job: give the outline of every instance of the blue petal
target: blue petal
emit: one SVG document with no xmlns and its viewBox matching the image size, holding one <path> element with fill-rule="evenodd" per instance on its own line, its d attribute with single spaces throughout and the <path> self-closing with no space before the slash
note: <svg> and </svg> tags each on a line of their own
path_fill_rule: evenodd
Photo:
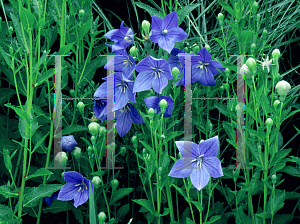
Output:
<svg viewBox="0 0 300 224">
<path fill-rule="evenodd" d="M 219 143 L 218 136 L 216 136 L 214 137 L 209 139 L 200 143 L 199 143 L 198 147 L 201 155 L 204 154 L 204 157 L 216 157 L 219 149 Z"/>
<path fill-rule="evenodd" d="M 179 150 L 182 157 L 187 157 L 191 159 L 192 160 L 201 155 L 198 148 L 198 145 L 195 143 L 188 141 L 175 141 L 175 143 L 178 149 Z M 192 145 L 190 144 L 192 143 Z M 185 153 L 186 151 L 186 155 Z"/>
<path fill-rule="evenodd" d="M 212 73 L 213 75 L 221 73 L 216 69 L 222 70 L 220 71 L 224 71 L 225 69 L 220 62 L 216 61 L 211 61 L 208 67 L 208 68 Z"/>
<path fill-rule="evenodd" d="M 223 176 L 223 174 L 220 160 L 216 157 L 205 157 L 203 160 L 202 166 L 205 167 L 208 172 L 213 178 L 217 178 Z"/>
<path fill-rule="evenodd" d="M 162 34 L 161 36 L 161 31 L 155 30 L 153 30 L 153 32 L 150 36 L 151 41 L 155 43 L 158 43 L 160 38 L 161 38 Z"/>
<path fill-rule="evenodd" d="M 154 65 L 154 61 L 152 57 L 150 56 L 147 57 L 141 60 L 135 68 L 136 71 L 140 73 L 143 72 L 149 72 L 151 68 L 149 67 L 155 67 Z"/>
<path fill-rule="evenodd" d="M 199 49 L 198 55 L 200 55 L 200 61 L 203 61 L 208 63 L 212 61 L 211 55 L 210 54 L 205 47 L 203 48 L 200 50 Z"/>
<path fill-rule="evenodd" d="M 140 72 L 136 79 L 134 84 L 133 91 L 134 93 L 139 92 L 150 89 L 152 87 L 152 83 L 155 78 L 154 76 L 151 76 L 152 72 L 150 71 L 146 72 Z"/>
<path fill-rule="evenodd" d="M 128 91 L 127 95 L 128 93 L 128 98 L 132 103 L 136 103 L 135 96 L 136 94 L 133 93 L 134 82 L 128 82 L 127 84 L 129 89 L 126 91 Z"/>
<path fill-rule="evenodd" d="M 168 35 L 166 36 L 162 36 L 159 40 L 158 44 L 161 48 L 165 50 L 169 53 L 171 52 L 174 47 L 175 43 L 174 40 L 170 39 L 168 36 Z"/>
<path fill-rule="evenodd" d="M 130 113 L 121 112 L 120 110 L 120 112 L 117 119 L 116 124 L 117 131 L 121 138 L 122 137 L 131 129 L 132 124 L 132 120 L 130 114 Z"/>
<path fill-rule="evenodd" d="M 208 172 L 205 168 L 206 167 L 201 166 L 201 168 L 199 169 L 194 168 L 190 176 L 191 181 L 195 188 L 199 190 L 199 191 L 206 186 L 209 180 L 210 176 Z"/>
<path fill-rule="evenodd" d="M 155 91 L 156 92 L 160 94 L 161 94 L 162 90 L 167 86 L 168 82 L 168 80 L 166 76 L 162 75 L 161 76 L 159 79 L 158 77 L 155 79 L 156 78 L 152 79 L 152 84 L 153 88 Z"/>
<path fill-rule="evenodd" d="M 130 104 L 128 104 L 131 110 L 130 115 L 131 118 L 133 123 L 138 124 L 144 123 L 144 119 L 143 118 L 135 108 Z"/>
<path fill-rule="evenodd" d="M 151 27 L 153 31 L 156 30 L 161 31 L 162 29 L 162 24 L 163 20 L 158 17 L 154 16 L 152 16 L 152 18 Z"/>
<path fill-rule="evenodd" d="M 167 30 L 178 26 L 178 18 L 177 13 L 178 12 L 174 11 L 173 12 L 166 15 L 162 22 L 162 27 L 163 29 L 167 29 Z"/>
<path fill-rule="evenodd" d="M 168 34 L 167 34 L 169 38 L 173 40 L 175 42 L 179 42 L 187 38 L 188 36 L 188 35 L 182 28 L 178 27 L 175 27 L 173 28 L 169 30 L 168 29 Z"/>
<path fill-rule="evenodd" d="M 123 33 L 120 33 L 119 29 L 114 29 L 110 31 L 104 35 L 104 36 L 108 38 L 112 41 L 116 42 L 122 40 L 124 38 L 122 34 Z"/>
<path fill-rule="evenodd" d="M 83 176 L 79 173 L 75 171 L 68 171 L 70 172 L 65 172 L 63 173 L 64 179 L 66 182 L 76 184 L 81 183 L 83 179 Z"/>
<path fill-rule="evenodd" d="M 168 176 L 179 178 L 184 178 L 190 176 L 193 170 L 192 167 L 192 163 L 188 162 L 189 163 L 185 162 L 183 158 L 181 158 L 175 163 L 170 172 Z"/>
<path fill-rule="evenodd" d="M 83 204 L 88 200 L 89 196 L 89 190 L 87 189 L 88 190 L 84 190 L 83 193 L 81 189 L 78 193 L 78 190 L 74 197 L 74 205 L 77 209 L 78 206 Z"/>
<path fill-rule="evenodd" d="M 75 195 L 78 191 L 79 187 L 77 186 L 76 188 L 75 184 L 67 183 L 61 188 L 61 189 L 58 195 L 58 198 L 56 199 L 63 201 L 68 201 L 73 199 Z"/>
<path fill-rule="evenodd" d="M 125 92 L 124 94 L 123 87 L 116 87 L 115 92 L 115 105 L 114 109 L 117 110 L 118 110 L 124 107 L 128 102 L 128 91 L 127 87 Z M 122 88 L 122 93 L 120 89 L 120 88 Z"/>
<path fill-rule="evenodd" d="M 202 74 L 200 76 L 200 81 L 202 85 L 207 86 L 214 86 L 216 85 L 213 74 L 212 74 L 210 70 L 208 69 L 207 71 L 203 70 L 202 69 Z"/>
</svg>

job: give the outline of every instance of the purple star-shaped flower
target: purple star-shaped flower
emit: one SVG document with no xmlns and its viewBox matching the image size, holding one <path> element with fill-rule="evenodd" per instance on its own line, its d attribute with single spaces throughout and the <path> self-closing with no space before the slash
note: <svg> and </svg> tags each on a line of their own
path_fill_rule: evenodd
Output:
<svg viewBox="0 0 300 224">
<path fill-rule="evenodd" d="M 157 110 L 157 113 L 160 113 L 161 111 L 159 104 L 159 102 L 163 99 L 165 99 L 167 101 L 168 105 L 164 114 L 163 117 L 171 117 L 172 115 L 173 106 L 174 102 L 172 98 L 169 96 L 161 96 L 159 97 L 155 96 L 152 96 L 145 98 L 144 101 L 148 108 L 152 108 Z"/>
<path fill-rule="evenodd" d="M 91 184 L 92 188 L 93 196 L 94 194 L 94 187 L 91 181 L 87 179 L 77 172 L 75 171 L 68 171 L 70 172 L 65 172 L 63 173 L 64 179 L 67 183 L 62 187 L 58 195 L 58 200 L 65 201 L 69 201 L 73 199 L 74 199 L 74 205 L 77 209 L 78 206 L 83 204 L 88 200 L 89 196 L 89 184 Z"/>
<path fill-rule="evenodd" d="M 114 75 L 114 83 L 115 103 L 114 110 L 118 110 L 122 108 L 127 104 L 129 100 L 133 103 L 136 103 L 135 99 L 135 95 L 133 91 L 134 82 L 127 79 L 122 73 L 123 72 L 117 72 L 115 73 L 110 75 L 110 76 Z M 107 81 L 100 85 L 96 91 L 97 95 L 103 96 L 107 97 L 107 91 L 112 92 L 112 91 L 107 90 Z M 106 114 L 106 108 L 103 103 L 102 111 L 99 110 L 99 116 L 101 117 L 100 115 Z M 103 80 L 107 80 L 106 76 Z"/>
<path fill-rule="evenodd" d="M 123 72 L 124 76 L 128 79 L 132 79 L 132 72 L 134 71 L 136 64 L 135 66 L 135 61 L 133 57 L 127 54 L 117 54 L 122 56 L 118 56 L 114 57 L 114 66 L 114 70 L 117 71 Z M 110 61 L 113 60 L 112 58 L 104 67 L 104 69 L 107 69 L 107 64 L 110 64 Z"/>
<path fill-rule="evenodd" d="M 50 206 L 52 204 L 53 200 L 57 199 L 58 197 L 59 191 L 57 191 L 53 193 L 51 197 L 45 197 L 43 198 L 43 202 L 46 202 L 47 206 Z"/>
<path fill-rule="evenodd" d="M 69 152 L 71 152 L 74 147 L 78 145 L 76 141 L 75 140 L 73 135 L 68 135 L 70 136 L 63 136 L 61 140 L 60 147 L 61 148 Z"/>
<path fill-rule="evenodd" d="M 165 60 L 161 59 L 156 59 L 150 56 L 149 56 L 145 58 L 136 66 L 136 71 L 140 72 L 135 81 L 133 92 L 139 92 L 150 89 L 152 86 L 156 93 L 161 94 L 162 90 L 167 86 L 168 82 L 168 80 L 173 79 L 170 68 L 170 66 Z"/>
<path fill-rule="evenodd" d="M 185 53 L 185 51 L 175 48 L 173 48 L 173 51 L 172 49 L 171 54 L 168 60 L 167 61 L 170 65 L 171 70 L 175 67 L 177 67 L 179 71 L 179 75 L 180 74 L 183 72 L 184 68 L 185 67 L 181 64 L 179 59 L 178 56 L 179 53 Z"/>
<path fill-rule="evenodd" d="M 102 113 L 105 108 L 106 108 L 107 102 L 107 94 L 105 90 L 107 90 L 107 82 L 104 82 L 98 87 L 94 94 L 94 104 L 93 111 L 95 116 L 102 122 L 105 120 L 106 120 L 106 116 L 102 116 Z"/>
<path fill-rule="evenodd" d="M 216 61 L 212 61 L 212 58 L 210 54 L 205 47 L 200 50 L 196 56 L 192 56 L 191 59 L 191 64 L 192 68 L 191 71 L 192 75 L 192 79 L 191 83 L 193 83 L 199 81 L 202 85 L 207 86 L 215 86 L 214 74 L 215 75 L 220 73 L 217 69 L 224 71 L 225 69 L 220 63 Z M 180 53 L 179 55 L 179 59 L 182 65 L 186 64 L 185 63 L 185 59 L 184 54 Z M 185 83 L 184 82 L 184 75 L 179 82 L 179 84 Z"/>
<path fill-rule="evenodd" d="M 188 34 L 184 32 L 183 28 L 178 27 L 178 19 L 177 12 L 175 11 L 165 16 L 163 20 L 158 17 L 154 16 L 152 18 L 151 29 L 152 27 L 152 34 L 150 37 L 151 41 L 158 44 L 160 47 L 170 53 L 173 48 L 174 48 L 175 42 L 179 42 L 188 37 Z"/>
<path fill-rule="evenodd" d="M 122 21 L 120 28 L 121 29 L 115 29 L 110 31 L 104 35 L 104 36 L 108 38 L 112 41 L 117 42 L 113 45 L 106 45 L 112 48 L 112 51 L 117 51 L 125 49 L 130 45 L 131 45 L 134 39 L 134 35 L 132 29 L 128 28 L 123 26 L 124 21 Z"/>
<path fill-rule="evenodd" d="M 179 159 L 174 165 L 169 174 L 169 176 L 179 178 L 184 178 L 190 176 L 191 181 L 195 188 L 199 190 L 206 186 L 208 182 L 210 177 L 217 178 L 223 176 L 223 174 L 220 160 L 216 157 L 219 149 L 219 144 L 218 135 L 205 141 L 199 143 L 199 145 L 192 142 L 182 141 L 175 141 L 176 145 L 180 152 L 180 153 L 184 158 Z"/>
</svg>

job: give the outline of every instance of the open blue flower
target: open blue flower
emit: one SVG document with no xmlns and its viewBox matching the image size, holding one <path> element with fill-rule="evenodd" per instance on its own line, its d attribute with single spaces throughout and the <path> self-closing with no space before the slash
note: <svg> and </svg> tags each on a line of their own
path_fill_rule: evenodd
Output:
<svg viewBox="0 0 300 224">
<path fill-rule="evenodd" d="M 205 86 L 215 86 L 214 74 L 215 75 L 220 73 L 217 69 L 224 71 L 225 69 L 220 63 L 216 61 L 212 61 L 211 55 L 210 54 L 205 47 L 200 50 L 196 56 L 192 56 L 191 58 L 191 62 L 192 70 L 191 68 L 192 78 L 191 83 L 195 82 L 200 81 L 201 84 Z M 179 55 L 179 59 L 183 65 L 184 63 L 185 65 L 185 59 L 184 54 L 180 53 Z M 179 84 L 182 84 L 184 80 L 184 78 L 183 77 Z"/>
<path fill-rule="evenodd" d="M 173 50 L 171 52 L 169 59 L 166 61 L 169 63 L 171 70 L 175 67 L 177 67 L 179 71 L 179 75 L 180 74 L 182 73 L 184 69 L 184 65 L 181 64 L 179 59 L 178 56 L 179 53 L 185 53 L 185 51 L 175 48 L 173 48 Z"/>
<path fill-rule="evenodd" d="M 167 86 L 168 82 L 168 80 L 173 79 L 170 68 L 170 66 L 165 60 L 161 59 L 156 59 L 150 56 L 149 56 L 145 58 L 136 66 L 136 71 L 140 72 L 135 81 L 133 92 L 138 92 L 150 89 L 152 86 L 156 93 L 161 94 L 162 90 Z"/>
<path fill-rule="evenodd" d="M 58 198 L 59 190 L 55 192 L 54 192 L 51 197 L 45 197 L 43 198 L 43 202 L 46 202 L 47 206 L 50 206 L 52 204 L 53 200 L 57 199 Z"/>
<path fill-rule="evenodd" d="M 121 56 L 118 56 L 114 57 L 114 69 L 115 71 L 119 71 L 123 73 L 126 78 L 131 80 L 132 78 L 132 74 L 134 70 L 136 65 L 135 66 L 135 61 L 133 57 L 127 54 L 117 54 Z M 107 64 L 104 67 L 104 69 L 107 69 Z M 109 64 L 110 64 L 110 60 L 108 63 Z M 113 60 L 112 58 L 111 60 Z"/>
<path fill-rule="evenodd" d="M 188 34 L 184 32 L 183 28 L 178 27 L 178 19 L 177 12 L 175 11 L 165 16 L 163 20 L 158 17 L 154 16 L 152 18 L 151 29 L 152 27 L 152 34 L 150 37 L 151 41 L 158 44 L 160 47 L 170 53 L 173 48 L 174 48 L 175 42 L 179 42 L 188 37 Z"/>
<path fill-rule="evenodd" d="M 133 91 L 134 82 L 127 79 L 122 73 L 123 72 L 117 72 L 110 75 L 110 76 L 114 75 L 114 89 L 113 91 L 107 90 L 107 81 L 100 85 L 96 91 L 97 95 L 103 96 L 107 97 L 107 91 L 112 92 L 114 91 L 115 95 L 115 101 L 114 110 L 118 110 L 122 108 L 127 104 L 129 100 L 133 103 L 136 103 L 135 99 L 135 95 Z M 99 115 L 101 118 L 101 115 L 106 113 L 107 112 L 103 112 L 104 108 L 104 106 L 102 110 L 101 113 L 99 109 Z M 106 76 L 103 80 L 107 80 Z"/>
<path fill-rule="evenodd" d="M 155 96 L 151 96 L 146 98 L 145 97 L 144 101 L 148 108 L 152 108 L 157 110 L 157 113 L 160 113 L 161 111 L 159 104 L 159 102 L 163 99 L 165 99 L 166 100 L 168 105 L 164 114 L 163 117 L 171 117 L 172 115 L 172 113 L 174 101 L 170 96 L 161 96 L 159 97 Z"/>
<path fill-rule="evenodd" d="M 91 184 L 92 188 L 93 196 L 94 194 L 94 188 L 92 182 L 84 177 L 82 175 L 75 171 L 71 171 L 69 172 L 65 172 L 63 173 L 64 179 L 67 183 L 62 187 L 58 195 L 58 200 L 65 201 L 69 201 L 73 199 L 74 199 L 74 205 L 77 209 L 78 206 L 83 204 L 88 200 L 89 196 L 89 184 Z"/>
<path fill-rule="evenodd" d="M 107 87 L 107 82 L 104 82 L 98 87 L 94 94 L 94 104 L 93 111 L 95 116 L 102 122 L 105 120 L 106 120 L 106 116 L 102 116 L 102 113 L 107 104 L 107 91 L 106 93 Z"/>
<path fill-rule="evenodd" d="M 206 186 L 208 182 L 210 177 L 217 178 L 223 176 L 223 174 L 220 160 L 216 157 L 219 149 L 219 144 L 218 135 L 205 141 L 199 143 L 199 145 L 192 142 L 182 141 L 175 141 L 176 145 L 180 152 L 183 157 L 176 162 L 170 172 L 168 176 L 179 178 L 184 178 L 190 176 L 191 181 L 195 188 L 199 190 Z"/>
<path fill-rule="evenodd" d="M 61 148 L 69 152 L 71 152 L 74 147 L 78 145 L 76 141 L 75 140 L 73 135 L 68 135 L 70 136 L 63 136 L 61 140 L 60 147 Z"/>
<path fill-rule="evenodd" d="M 125 49 L 130 45 L 131 45 L 134 39 L 134 37 L 132 29 L 128 28 L 123 26 L 124 21 L 122 21 L 120 28 L 121 29 L 115 29 L 110 31 L 104 35 L 104 36 L 108 38 L 112 41 L 117 42 L 113 45 L 107 45 L 110 46 L 112 49 L 112 51 L 116 51 Z"/>
</svg>

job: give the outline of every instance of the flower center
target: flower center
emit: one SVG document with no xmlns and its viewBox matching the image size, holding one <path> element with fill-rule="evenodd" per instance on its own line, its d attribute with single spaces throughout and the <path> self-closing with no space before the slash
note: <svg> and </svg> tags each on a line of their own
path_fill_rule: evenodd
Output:
<svg viewBox="0 0 300 224">
<path fill-rule="evenodd" d="M 126 65 L 126 69 L 128 65 L 129 66 L 130 66 L 131 69 L 133 64 L 134 63 L 130 60 L 129 56 L 127 59 L 123 60 L 123 64 Z"/>
<path fill-rule="evenodd" d="M 76 186 L 80 186 L 78 190 L 79 193 L 81 189 L 83 193 L 85 188 L 87 190 L 88 189 L 86 184 L 85 183 L 83 179 L 82 182 L 79 184 L 74 185 Z"/>
<path fill-rule="evenodd" d="M 158 67 L 153 68 L 155 67 L 151 67 L 149 68 L 153 69 L 152 75 L 151 76 L 155 75 L 155 79 L 156 79 L 158 75 L 158 78 L 160 78 L 160 74 L 163 73 L 163 70 L 162 70 Z"/>
<path fill-rule="evenodd" d="M 127 105 L 125 106 L 121 109 L 119 110 L 123 113 L 129 113 L 131 110 L 129 106 Z"/>
<path fill-rule="evenodd" d="M 207 67 L 209 64 L 210 63 L 205 63 L 201 61 L 197 61 L 199 62 L 199 65 L 195 68 L 199 68 L 203 70 L 205 69 L 207 72 Z"/>
<path fill-rule="evenodd" d="M 200 170 L 201 169 L 201 165 L 203 161 L 203 158 L 201 158 L 205 155 L 204 154 L 199 156 L 195 159 L 190 161 L 191 162 L 196 162 L 197 166 L 198 169 L 198 166 Z"/>
<path fill-rule="evenodd" d="M 167 34 L 167 30 L 166 28 L 163 32 L 166 34 Z"/>
<path fill-rule="evenodd" d="M 119 88 L 122 94 L 122 90 L 123 90 L 125 94 L 126 88 L 128 88 L 128 87 L 127 83 L 123 80 L 122 79 L 122 83 L 117 84 L 116 86 L 121 86 Z"/>
<path fill-rule="evenodd" d="M 125 40 L 129 43 L 131 43 L 133 40 L 133 35 L 127 34 L 126 35 L 124 38 L 124 40 Z"/>
</svg>

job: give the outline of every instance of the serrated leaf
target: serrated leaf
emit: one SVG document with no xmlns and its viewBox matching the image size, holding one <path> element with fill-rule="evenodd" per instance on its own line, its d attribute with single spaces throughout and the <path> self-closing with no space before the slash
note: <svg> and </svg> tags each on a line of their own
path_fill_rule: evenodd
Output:
<svg viewBox="0 0 300 224">
<path fill-rule="evenodd" d="M 145 208 L 154 215 L 155 215 L 153 208 L 152 202 L 148 200 L 144 199 L 137 199 L 135 200 L 131 200 L 134 202 L 140 205 Z"/>
<path fill-rule="evenodd" d="M 268 205 L 269 211 L 270 214 L 273 215 L 280 209 L 284 206 L 285 196 L 285 191 L 275 189 L 275 199 L 272 194 L 271 197 L 269 197 Z M 273 201 L 274 200 L 274 203 Z"/>
<path fill-rule="evenodd" d="M 180 12 L 178 16 L 178 26 L 184 21 L 185 17 L 189 14 L 196 8 L 201 4 L 199 3 L 195 4 L 192 4 L 184 6 Z"/>
<path fill-rule="evenodd" d="M 164 18 L 158 13 L 160 12 L 155 9 L 143 3 L 139 2 L 135 2 L 134 4 L 140 8 L 144 9 L 146 11 L 150 14 L 151 17 L 156 16 L 162 19 Z"/>
<path fill-rule="evenodd" d="M 5 198 L 16 197 L 19 195 L 16 191 L 11 191 L 10 187 L 6 185 L 2 185 L 1 187 L 0 185 L 0 194 L 4 196 Z"/>
<path fill-rule="evenodd" d="M 25 32 L 24 31 L 25 37 L 25 39 L 24 36 L 22 32 L 21 25 L 19 21 L 14 15 L 12 12 L 10 15 L 12 19 L 14 26 L 14 30 L 15 30 L 19 45 L 20 43 L 22 47 L 23 52 L 24 50 L 28 50 L 29 40 L 28 34 Z M 26 42 L 27 46 L 26 47 L 24 39 L 26 40 Z"/>
<path fill-rule="evenodd" d="M 62 134 L 63 135 L 68 135 L 75 132 L 86 131 L 87 131 L 87 128 L 84 126 L 75 124 L 71 126 L 67 126 L 67 127 L 63 129 Z"/>
<path fill-rule="evenodd" d="M 215 215 L 217 216 L 212 216 L 209 221 L 202 223 L 205 224 L 210 224 L 214 223 L 221 218 L 221 215 Z"/>
<path fill-rule="evenodd" d="M 30 29 L 34 29 L 34 25 L 36 24 L 36 20 L 34 16 L 29 9 L 27 9 L 23 7 L 21 7 L 20 16 L 21 23 L 22 23 L 25 28 L 29 30 Z"/>
<path fill-rule="evenodd" d="M 0 217 L 3 216 L 7 215 L 14 216 L 14 215 L 9 207 L 5 205 L 1 204 L 0 205 Z M 2 220 L 3 219 L 0 220 L 1 222 Z"/>
<path fill-rule="evenodd" d="M 1 46 L 0 47 L 0 52 L 5 61 L 9 68 L 12 68 L 12 63 L 11 56 L 5 52 Z"/>
<path fill-rule="evenodd" d="M 42 84 L 47 80 L 52 77 L 54 77 L 55 70 L 56 69 L 52 68 L 48 70 L 39 77 L 35 85 L 36 87 Z"/>
<path fill-rule="evenodd" d="M 223 41 L 218 38 L 213 37 L 215 41 L 217 41 L 222 48 L 225 49 L 225 45 Z"/>
<path fill-rule="evenodd" d="M 24 207 L 32 207 L 37 205 L 40 198 L 46 197 L 50 197 L 53 193 L 61 189 L 63 185 L 59 184 L 42 184 L 37 187 L 34 187 L 29 190 L 26 195 L 24 202 Z"/>
<path fill-rule="evenodd" d="M 290 153 L 292 149 L 290 148 L 286 149 L 284 149 L 279 151 L 275 153 L 273 160 L 271 162 L 270 167 L 273 167 L 276 163 L 280 163 L 282 159 L 283 159 Z"/>
<path fill-rule="evenodd" d="M 11 159 L 9 154 L 9 150 L 8 150 L 4 148 L 3 149 L 3 156 L 5 165 L 8 171 L 11 172 L 12 166 Z"/>
<path fill-rule="evenodd" d="M 54 174 L 52 172 L 46 169 L 42 168 L 41 168 L 34 173 L 35 174 L 29 175 L 26 179 L 26 181 L 32 178 L 42 176 Z"/>
<path fill-rule="evenodd" d="M 74 42 L 72 43 L 71 43 L 60 48 L 59 53 L 59 55 L 67 55 L 69 53 L 73 46 L 75 42 Z"/>
<path fill-rule="evenodd" d="M 79 30 L 79 39 L 77 40 L 80 40 L 84 37 L 91 27 L 92 25 L 92 17 L 88 17 L 90 18 L 83 24 L 82 25 L 80 29 Z"/>
<path fill-rule="evenodd" d="M 292 176 L 299 177 L 300 177 L 300 173 L 299 170 L 294 167 L 290 166 L 288 166 L 284 167 L 281 171 L 282 172 L 284 172 Z"/>
<path fill-rule="evenodd" d="M 116 201 L 131 193 L 133 190 L 133 188 L 124 188 L 120 189 L 114 193 L 110 201 L 109 205 L 113 205 Z"/>
</svg>

